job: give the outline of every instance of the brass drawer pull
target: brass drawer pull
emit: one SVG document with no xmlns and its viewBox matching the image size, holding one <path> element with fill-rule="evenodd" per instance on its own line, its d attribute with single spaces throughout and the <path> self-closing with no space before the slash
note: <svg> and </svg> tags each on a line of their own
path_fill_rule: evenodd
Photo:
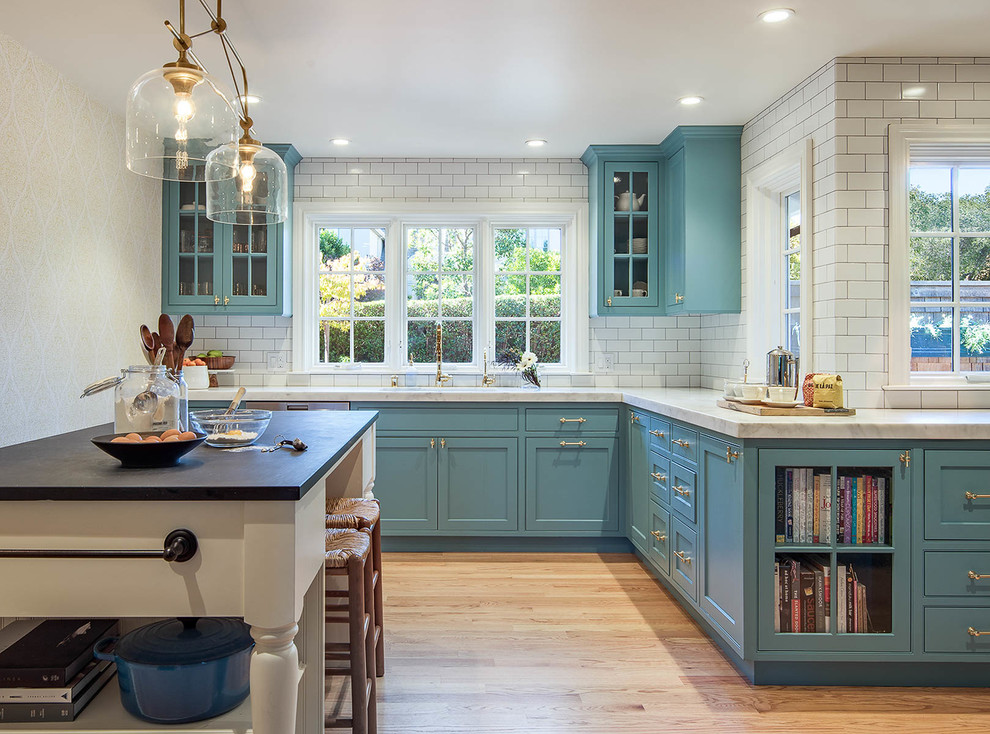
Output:
<svg viewBox="0 0 990 734">
<path fill-rule="evenodd" d="M 571 422 L 575 422 L 581 424 L 587 422 L 587 419 L 580 417 L 575 419 L 563 418 L 563 417 L 559 419 L 561 424 L 563 424 Z"/>
<path fill-rule="evenodd" d="M 684 552 L 676 551 L 675 550 L 674 555 L 684 563 L 690 565 L 692 561 L 690 557 L 686 557 L 683 553 Z"/>
<path fill-rule="evenodd" d="M 990 494 L 976 494 L 967 490 L 965 493 L 965 497 L 967 500 L 982 499 L 990 499 Z"/>
<path fill-rule="evenodd" d="M 585 441 L 572 442 L 560 441 L 559 445 L 562 447 L 571 446 L 575 446 L 582 447 L 587 445 Z"/>
<path fill-rule="evenodd" d="M 974 580 L 979 580 L 986 579 L 990 578 L 990 574 L 978 574 L 971 570 L 970 570 L 967 575 L 969 579 Z"/>
<path fill-rule="evenodd" d="M 990 631 L 978 631 L 972 627 L 968 627 L 968 633 L 970 636 L 977 637 L 990 635 Z"/>
<path fill-rule="evenodd" d="M 740 454 L 738 453 L 740 452 L 732 451 L 730 446 L 726 446 L 726 459 L 727 463 L 731 463 L 733 459 L 739 458 Z"/>
<path fill-rule="evenodd" d="M 667 479 L 667 475 L 659 474 L 661 473 L 656 472 L 649 475 L 659 482 L 665 482 Z"/>
<path fill-rule="evenodd" d="M 672 488 L 676 493 L 682 496 L 687 496 L 690 494 L 690 490 L 686 489 L 680 485 L 674 485 Z"/>
<path fill-rule="evenodd" d="M 690 444 L 689 443 L 688 441 L 677 439 L 672 439 L 672 442 L 684 448 L 688 448 Z"/>
<path fill-rule="evenodd" d="M 664 438 L 665 435 L 663 431 L 654 430 L 650 430 L 649 433 L 659 438 Z"/>
<path fill-rule="evenodd" d="M 667 537 L 666 535 L 662 535 L 659 531 L 651 531 L 650 533 L 657 541 L 661 542 L 665 542 Z"/>
</svg>

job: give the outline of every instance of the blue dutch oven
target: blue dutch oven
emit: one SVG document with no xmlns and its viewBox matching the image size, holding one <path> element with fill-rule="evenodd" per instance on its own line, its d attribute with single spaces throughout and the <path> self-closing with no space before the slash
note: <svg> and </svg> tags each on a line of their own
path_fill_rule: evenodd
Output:
<svg viewBox="0 0 990 734">
<path fill-rule="evenodd" d="M 180 618 L 158 622 L 138 628 L 120 638 L 108 637 L 95 644 L 94 653 L 98 659 L 116 661 L 122 705 L 132 715 L 149 722 L 175 724 L 197 721 L 215 717 L 236 707 L 248 696 L 250 659 L 254 643 L 247 625 L 240 620 L 227 618 Z M 103 652 L 111 643 L 116 643 L 112 652 Z"/>
</svg>

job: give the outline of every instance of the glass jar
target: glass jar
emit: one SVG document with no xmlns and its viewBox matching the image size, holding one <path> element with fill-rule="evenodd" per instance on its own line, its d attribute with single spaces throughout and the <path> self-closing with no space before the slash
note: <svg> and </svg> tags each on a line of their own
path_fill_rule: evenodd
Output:
<svg viewBox="0 0 990 734">
<path fill-rule="evenodd" d="M 122 382 L 115 387 L 114 433 L 143 432 L 161 432 L 173 428 L 179 428 L 183 397 L 180 384 L 169 374 L 164 366 L 134 365 L 121 370 Z M 187 422 L 187 415 L 182 419 Z"/>
</svg>

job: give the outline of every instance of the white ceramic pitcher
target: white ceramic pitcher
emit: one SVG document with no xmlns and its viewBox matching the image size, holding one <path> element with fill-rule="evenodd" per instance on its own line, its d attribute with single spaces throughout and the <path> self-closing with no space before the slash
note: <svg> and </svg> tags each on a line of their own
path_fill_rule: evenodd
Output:
<svg viewBox="0 0 990 734">
<path fill-rule="evenodd" d="M 614 197 L 616 201 L 615 206 L 615 211 L 636 211 L 640 210 L 646 195 L 642 194 L 637 198 L 631 196 L 630 192 L 624 192 Z"/>
</svg>

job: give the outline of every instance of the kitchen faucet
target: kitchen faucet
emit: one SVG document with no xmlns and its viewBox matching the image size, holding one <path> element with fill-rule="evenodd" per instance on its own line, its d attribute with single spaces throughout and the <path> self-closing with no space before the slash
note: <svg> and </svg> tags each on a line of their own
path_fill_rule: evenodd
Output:
<svg viewBox="0 0 990 734">
<path fill-rule="evenodd" d="M 442 322 L 438 321 L 436 327 L 436 353 L 437 369 L 435 386 L 442 388 L 446 382 L 451 381 L 451 376 L 442 372 Z"/>
</svg>

